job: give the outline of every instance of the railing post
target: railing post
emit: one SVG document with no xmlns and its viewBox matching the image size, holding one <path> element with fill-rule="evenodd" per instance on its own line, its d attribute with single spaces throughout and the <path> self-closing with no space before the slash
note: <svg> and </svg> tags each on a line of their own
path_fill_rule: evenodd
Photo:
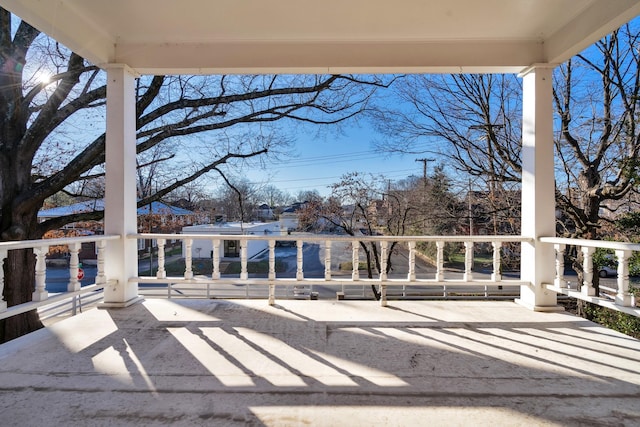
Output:
<svg viewBox="0 0 640 427">
<path fill-rule="evenodd" d="M 463 278 L 464 281 L 469 282 L 473 280 L 473 275 L 472 271 L 473 265 L 473 242 L 464 241 L 465 253 L 465 270 Z"/>
<path fill-rule="evenodd" d="M 331 249 L 332 243 L 330 240 L 326 240 L 325 243 L 325 259 L 324 263 L 325 267 L 325 280 L 330 282 L 331 278 Z"/>
<path fill-rule="evenodd" d="M 165 251 L 166 239 L 159 238 L 157 241 L 158 251 L 157 256 L 157 260 L 158 266 L 156 276 L 157 278 L 162 279 L 166 278 L 165 261 Z"/>
<path fill-rule="evenodd" d="M 616 250 L 615 253 L 618 261 L 617 276 L 617 286 L 618 290 L 615 299 L 615 303 L 618 305 L 629 307 L 635 306 L 635 298 L 629 291 L 629 268 L 628 261 L 631 255 L 632 251 L 628 250 Z"/>
<path fill-rule="evenodd" d="M 564 260 L 566 245 L 562 244 L 554 244 L 555 254 L 556 257 L 555 262 L 555 273 L 554 286 L 561 288 L 566 288 L 566 282 L 564 278 Z"/>
<path fill-rule="evenodd" d="M 297 252 L 296 265 L 297 265 L 296 276 L 296 280 L 301 281 L 299 280 L 303 280 L 304 276 L 303 267 L 303 246 L 304 242 L 300 240 L 296 241 Z"/>
<path fill-rule="evenodd" d="M 407 277 L 408 281 L 412 282 L 416 280 L 415 265 L 415 252 L 416 242 L 414 241 L 409 241 L 408 244 L 409 253 L 408 262 L 409 263 L 408 268 L 409 268 L 408 275 Z"/>
<path fill-rule="evenodd" d="M 240 242 L 240 256 L 241 266 L 240 279 L 243 280 L 247 280 L 248 278 L 247 261 L 248 263 L 247 256 L 247 240 L 245 239 L 241 239 Z"/>
<path fill-rule="evenodd" d="M 494 282 L 502 281 L 501 271 L 500 273 L 501 263 L 500 255 L 502 244 L 502 242 L 492 241 L 493 257 L 493 272 L 490 279 Z"/>
<path fill-rule="evenodd" d="M 436 241 L 437 254 L 436 257 L 436 275 L 435 277 L 436 281 L 440 282 L 444 280 L 444 241 Z"/>
<path fill-rule="evenodd" d="M 188 238 L 184 240 L 185 246 L 185 266 L 184 279 L 193 279 L 192 260 L 192 250 L 193 240 Z"/>
<path fill-rule="evenodd" d="M 106 240 L 100 240 L 96 242 L 97 254 L 97 271 L 95 281 L 96 284 L 101 285 L 106 284 L 105 265 L 105 260 Z"/>
<path fill-rule="evenodd" d="M 4 261 L 7 256 L 7 250 L 0 249 L 0 312 L 7 311 L 7 303 L 4 297 Z"/>
<path fill-rule="evenodd" d="M 212 270 L 212 279 L 220 279 L 220 268 L 219 270 L 220 262 L 220 249 L 221 239 L 212 239 L 212 250 L 213 248 L 212 261 L 213 265 Z"/>
<path fill-rule="evenodd" d="M 595 289 L 593 286 L 593 261 L 592 256 L 596 249 L 592 247 L 587 247 L 583 246 L 581 249 L 583 256 L 583 285 L 581 289 L 581 293 L 586 296 L 595 296 Z"/>
<path fill-rule="evenodd" d="M 34 301 L 45 301 L 48 297 L 48 293 L 45 289 L 46 275 L 46 262 L 45 258 L 48 251 L 48 247 L 46 246 L 34 248 L 34 252 L 36 256 L 35 277 L 35 291 L 33 292 L 32 299 Z"/>
<path fill-rule="evenodd" d="M 70 280 L 67 287 L 67 291 L 70 292 L 77 291 L 81 289 L 81 284 L 78 279 L 79 265 L 79 252 L 81 245 L 80 243 L 75 243 L 68 245 L 70 253 L 69 268 Z"/>
<path fill-rule="evenodd" d="M 359 279 L 359 244 L 357 241 L 353 241 L 352 244 L 352 280 L 354 281 L 358 281 Z"/>
</svg>

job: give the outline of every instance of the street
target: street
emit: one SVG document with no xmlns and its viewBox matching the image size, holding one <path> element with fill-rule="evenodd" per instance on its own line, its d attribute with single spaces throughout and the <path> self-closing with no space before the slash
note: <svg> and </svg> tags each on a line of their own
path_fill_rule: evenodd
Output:
<svg viewBox="0 0 640 427">
<path fill-rule="evenodd" d="M 70 279 L 68 267 L 56 267 L 48 266 L 46 269 L 46 278 L 45 282 L 46 284 L 45 289 L 50 293 L 54 293 L 67 292 L 67 287 Z M 86 286 L 95 283 L 95 278 L 97 270 L 97 267 L 93 265 L 83 265 L 84 277 L 81 281 L 81 286 Z"/>
</svg>

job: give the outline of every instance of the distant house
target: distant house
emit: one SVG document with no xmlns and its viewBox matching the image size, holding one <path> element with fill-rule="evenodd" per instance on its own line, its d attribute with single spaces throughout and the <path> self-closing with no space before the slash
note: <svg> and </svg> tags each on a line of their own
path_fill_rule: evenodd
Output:
<svg viewBox="0 0 640 427">
<path fill-rule="evenodd" d="M 43 209 L 38 212 L 38 221 L 41 222 L 51 219 L 74 214 L 98 211 L 104 211 L 104 200 L 91 200 L 89 201 L 79 202 L 71 205 L 56 207 L 49 209 Z M 194 215 L 193 211 L 173 206 L 160 202 L 152 202 L 151 204 L 143 206 L 137 210 L 138 216 L 153 214 L 163 217 L 178 220 L 184 224 L 190 222 L 190 217 Z M 68 224 L 63 228 L 73 228 L 78 226 L 74 223 Z"/>
<path fill-rule="evenodd" d="M 160 202 L 153 202 L 149 205 L 143 206 L 137 210 L 139 221 L 138 227 L 140 232 L 163 232 L 168 233 L 179 232 L 184 224 L 192 224 L 194 213 L 186 209 L 176 207 Z M 104 211 L 104 200 L 91 200 L 76 203 L 71 205 L 57 207 L 49 209 L 44 209 L 38 212 L 38 221 L 42 222 L 51 219 L 75 214 L 98 211 Z M 102 221 L 89 221 L 87 222 L 66 224 L 60 231 L 64 235 L 79 235 L 102 234 Z M 95 243 L 83 244 L 80 255 L 80 259 L 96 259 Z M 156 247 L 155 240 L 138 239 L 138 250 L 143 251 L 151 246 Z M 141 218 L 148 218 L 152 216 L 153 220 L 142 224 Z M 149 230 L 150 224 L 154 224 L 153 229 Z"/>
<path fill-rule="evenodd" d="M 104 211 L 104 204 L 103 200 L 90 200 L 88 201 L 79 202 L 71 205 L 55 207 L 53 208 L 40 210 L 37 215 L 39 223 L 43 222 L 47 220 L 61 217 L 75 214 L 98 211 Z M 69 223 L 64 226 L 63 229 L 75 229 L 80 226 L 76 223 Z M 84 224 L 80 227 L 84 228 Z"/>
<path fill-rule="evenodd" d="M 224 241 L 220 248 L 220 256 L 224 258 L 236 258 L 240 257 L 240 236 L 245 235 L 280 235 L 280 226 L 278 222 L 259 222 L 253 223 L 225 222 L 221 223 L 187 226 L 182 228 L 182 234 L 215 235 L 221 235 L 230 236 L 230 239 Z M 191 252 L 192 258 L 213 258 L 213 243 L 211 239 L 194 239 L 192 245 Z M 247 257 L 251 258 L 269 247 L 267 241 L 255 241 L 249 240 L 247 246 Z M 186 256 L 186 249 L 184 239 L 183 242 L 183 257 Z"/>
<path fill-rule="evenodd" d="M 258 220 L 263 221 L 269 221 L 274 219 L 275 217 L 274 209 L 267 204 L 265 203 L 256 208 L 255 211 L 255 216 Z"/>
<path fill-rule="evenodd" d="M 305 203 L 300 203 L 298 202 L 284 209 L 282 213 L 280 214 L 279 219 L 281 229 L 286 230 L 294 230 L 298 229 L 299 225 L 299 212 L 305 205 Z"/>
</svg>

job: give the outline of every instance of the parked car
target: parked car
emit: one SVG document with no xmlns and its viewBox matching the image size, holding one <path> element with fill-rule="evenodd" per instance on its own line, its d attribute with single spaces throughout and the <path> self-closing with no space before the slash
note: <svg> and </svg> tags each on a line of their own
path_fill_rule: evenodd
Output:
<svg viewBox="0 0 640 427">
<path fill-rule="evenodd" d="M 599 277 L 604 278 L 611 276 L 617 276 L 617 268 L 615 267 L 604 265 L 606 266 L 603 266 L 599 267 L 598 273 Z"/>
</svg>

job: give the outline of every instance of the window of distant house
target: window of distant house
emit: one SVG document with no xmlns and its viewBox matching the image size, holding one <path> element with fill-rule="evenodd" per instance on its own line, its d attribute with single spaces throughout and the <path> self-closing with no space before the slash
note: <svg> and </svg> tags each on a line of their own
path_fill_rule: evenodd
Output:
<svg viewBox="0 0 640 427">
<path fill-rule="evenodd" d="M 225 240 L 224 243 L 224 257 L 239 257 L 239 241 L 235 240 Z"/>
</svg>

